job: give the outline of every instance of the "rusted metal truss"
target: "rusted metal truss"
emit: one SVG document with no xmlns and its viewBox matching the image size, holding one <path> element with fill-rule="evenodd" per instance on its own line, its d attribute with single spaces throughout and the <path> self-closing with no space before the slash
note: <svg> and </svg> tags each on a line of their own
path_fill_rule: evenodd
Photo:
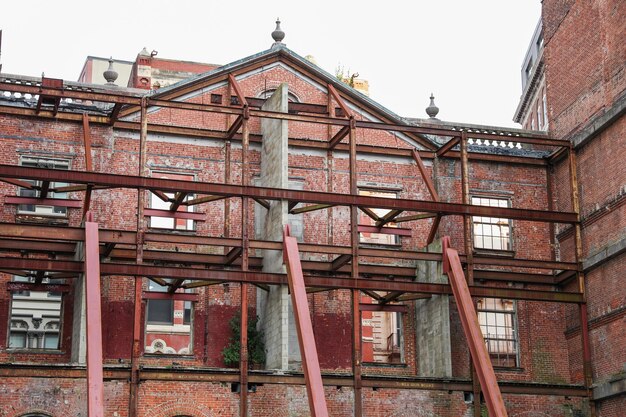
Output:
<svg viewBox="0 0 626 417">
<path fill-rule="evenodd" d="M 466 193 L 468 160 L 480 160 L 547 166 L 547 159 L 489 154 L 468 151 L 467 138 L 507 141 L 551 147 L 562 154 L 572 148 L 570 142 L 539 133 L 423 123 L 409 124 L 356 120 L 344 91 L 328 84 L 328 104 L 289 103 L 290 113 L 262 110 L 262 99 L 245 97 L 234 72 L 212 82 L 226 82 L 237 99 L 228 105 L 203 104 L 178 101 L 176 93 L 155 98 L 127 91 L 84 86 L 52 79 L 23 81 L 0 77 L 0 91 L 40 96 L 35 109 L 0 103 L 0 113 L 82 123 L 85 169 L 71 171 L 0 165 L 0 182 L 37 191 L 37 197 L 5 196 L 5 204 L 46 204 L 82 210 L 85 228 L 0 223 L 0 251 L 11 256 L 0 256 L 0 273 L 34 274 L 35 283 L 10 283 L 8 290 L 40 289 L 68 291 L 68 284 L 43 284 L 44 275 L 71 279 L 85 273 L 89 317 L 87 373 L 90 417 L 100 415 L 102 378 L 131 380 L 129 416 L 136 417 L 139 380 L 192 380 L 237 382 L 241 384 L 240 415 L 247 415 L 247 384 L 252 383 L 307 383 L 309 398 L 319 405 L 323 399 L 322 384 L 354 387 L 355 416 L 362 415 L 362 387 L 411 389 L 474 390 L 477 381 L 401 379 L 361 375 L 360 343 L 353 343 L 353 376 L 320 377 L 318 362 L 305 360 L 305 376 L 248 374 L 246 332 L 241 332 L 241 360 L 239 373 L 214 373 L 204 370 L 153 370 L 139 367 L 142 299 L 172 299 L 197 302 L 197 295 L 177 292 L 178 288 L 191 288 L 225 282 L 241 282 L 241 322 L 244 329 L 248 314 L 247 283 L 261 287 L 298 282 L 298 289 L 292 288 L 295 305 L 306 306 L 306 291 L 352 290 L 353 341 L 361 340 L 359 313 L 363 308 L 397 312 L 405 306 L 390 303 L 429 297 L 433 294 L 449 294 L 464 302 L 461 317 L 472 319 L 471 297 L 487 297 L 580 304 L 581 317 L 586 324 L 584 277 L 577 252 L 577 262 L 491 257 L 468 252 L 469 233 L 465 232 L 466 256 L 446 247 L 439 253 L 361 247 L 358 243 L 359 231 L 411 235 L 411 229 L 385 227 L 389 224 L 434 219 L 426 242 L 434 241 L 439 223 L 444 216 L 463 216 L 466 230 L 471 215 L 573 225 L 580 247 L 580 226 L 576 191 L 573 196 L 573 212 L 478 206 L 470 205 Z M 249 185 L 248 143 L 262 141 L 261 135 L 249 133 L 248 121 L 251 117 L 328 125 L 328 140 L 289 139 L 289 146 L 350 153 L 350 194 L 255 187 Z M 242 142 L 242 184 L 208 183 L 147 177 L 145 158 L 148 132 L 208 138 Z M 350 207 L 351 246 L 298 243 L 286 235 L 283 242 L 252 240 L 247 235 L 249 198 L 269 209 L 271 201 L 287 201 L 290 213 L 297 214 L 338 206 Z M 114 279 L 118 276 L 135 276 L 135 307 L 131 369 L 103 370 L 100 334 L 99 275 Z M 413 158 L 430 194 L 430 201 L 361 196 L 357 194 L 356 152 Z M 183 211 L 179 208 L 233 198 L 242 199 L 242 237 L 183 235 L 146 231 L 144 217 L 152 216 L 206 221 L 205 213 Z M 148 190 L 170 205 L 168 211 L 145 208 L 145 193 L 138 193 L 136 231 L 98 229 L 88 216 L 92 190 L 112 188 Z M 139 132 L 140 163 L 138 175 L 119 175 L 93 171 L 90 126 L 95 123 Z M 442 202 L 421 158 L 444 157 L 461 159 L 464 196 L 461 203 Z M 148 123 L 147 109 L 157 107 L 225 115 L 229 118 L 222 131 Z M 499 387 L 505 393 L 589 396 L 591 383 L 588 337 L 583 337 L 586 387 L 504 383 Z M 426 150 L 396 149 L 356 144 L 356 129 L 379 130 L 404 133 L 423 145 Z M 416 282 L 415 263 L 419 261 L 442 261 L 453 285 Z M 253 249 L 284 251 L 290 276 L 260 272 L 261 259 L 253 256 Z M 472 352 L 489 406 L 490 415 L 504 415 L 492 395 L 499 386 L 484 373 L 488 366 Z M 82 369 L 36 369 L 25 366 L 9 369 L 0 365 L 0 375 L 38 374 L 86 376 Z M 96 103 L 110 103 L 106 111 L 79 112 L 64 103 L 65 99 Z M 169 287 L 168 293 L 142 292 L 142 276 Z M 49 192 L 85 192 L 83 200 L 50 199 Z M 328 261 L 299 261 L 299 251 L 323 254 Z M 369 262 L 370 257 L 404 261 L 403 266 L 376 265 Z M 578 292 L 564 292 L 560 284 L 575 277 L 579 280 Z M 480 350 L 475 324 L 468 324 L 468 342 Z M 374 226 L 358 225 L 358 208 L 376 221 Z M 423 138 L 425 134 L 449 138 L 449 142 L 440 147 Z M 223 255 L 209 255 L 197 249 L 198 245 L 221 247 Z M 85 262 L 75 260 L 77 242 L 85 242 Z M 378 304 L 361 306 L 360 293 L 371 295 Z M 333 100 L 337 103 L 344 117 L 332 117 Z M 186 251 L 162 249 L 168 245 L 185 244 Z M 372 209 L 389 209 L 388 214 L 379 218 Z M 529 285 L 523 288 L 504 286 L 512 281 Z M 125 116 L 141 114 L 137 121 L 119 120 Z M 467 269 L 469 286 L 464 281 L 463 263 Z M 503 271 L 501 267 L 520 268 L 515 272 Z M 70 184 L 55 189 L 55 181 Z M 303 310 L 300 318 L 309 317 L 308 312 Z M 575 170 L 572 151 L 568 153 Z M 23 181 L 36 180 L 38 185 Z"/>
<path fill-rule="evenodd" d="M 576 223 L 579 217 L 574 213 L 514 208 L 507 208 L 480 206 L 466 204 L 404 199 L 396 199 L 359 195 L 271 188 L 247 186 L 233 184 L 211 183 L 103 173 L 49 169 L 7 165 L 0 165 L 0 178 L 34 179 L 53 182 L 53 181 L 118 188 L 130 188 L 154 190 L 160 190 L 164 192 L 180 192 L 237 197 L 259 198 L 269 200 L 284 200 L 293 202 L 354 206 L 395 210 L 427 212 L 443 215 L 463 215 L 497 217 L 542 222 Z"/>
</svg>

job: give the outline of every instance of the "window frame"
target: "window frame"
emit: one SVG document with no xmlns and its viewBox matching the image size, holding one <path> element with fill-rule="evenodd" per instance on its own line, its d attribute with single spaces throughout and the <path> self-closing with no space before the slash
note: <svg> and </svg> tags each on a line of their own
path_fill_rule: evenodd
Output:
<svg viewBox="0 0 626 417">
<path fill-rule="evenodd" d="M 511 219 L 486 216 L 471 216 L 472 226 L 472 231 L 471 235 L 472 241 L 472 247 L 474 252 L 484 252 L 510 255 L 514 255 L 513 226 L 513 222 Z M 484 247 L 484 238 L 482 246 L 477 246 L 476 235 L 477 226 L 481 225 L 482 226 L 488 225 L 492 227 L 495 225 L 498 226 L 498 223 L 485 223 L 481 220 L 484 218 L 495 220 L 505 220 L 508 225 L 508 231 L 509 233 L 507 239 L 501 236 L 491 235 L 485 235 L 481 234 L 480 236 L 486 236 L 492 239 L 500 239 L 502 243 L 507 242 L 508 248 L 494 248 L 493 242 L 491 248 L 487 247 Z M 512 198 L 511 196 L 477 193 L 473 193 L 470 197 L 470 203 L 476 206 L 510 208 L 512 205 Z M 493 200 L 501 202 L 506 202 L 506 206 L 499 205 L 497 206 L 493 205 L 475 204 L 473 199 L 484 199 Z"/>
<path fill-rule="evenodd" d="M 16 214 L 20 216 L 41 217 L 45 217 L 53 219 L 67 219 L 69 215 L 67 207 L 46 205 L 42 204 L 19 204 L 16 210 Z M 19 155 L 19 166 L 39 168 L 71 170 L 71 159 L 67 158 L 54 158 L 26 155 Z M 37 191 L 21 187 L 18 187 L 17 195 L 21 197 L 26 197 L 37 198 Z M 68 192 L 57 193 L 49 190 L 47 198 L 68 199 Z M 60 182 L 50 182 L 51 189 L 66 185 L 66 183 Z M 21 180 L 30 183 L 36 186 L 41 186 L 42 180 Z M 57 167 L 57 165 L 64 166 L 64 168 Z M 52 167 L 48 166 L 41 166 L 46 165 L 52 164 Z M 32 205 L 33 209 L 29 209 Z"/>
<path fill-rule="evenodd" d="M 371 232 L 358 232 L 359 244 L 368 247 L 400 248 L 402 245 L 401 235 Z M 377 197 L 398 199 L 401 190 L 390 188 L 367 186 L 359 186 L 357 191 L 359 195 Z M 376 221 L 359 209 L 358 218 L 359 225 L 367 225 L 374 226 Z M 393 210 L 387 209 L 371 209 L 380 219 Z M 376 235 L 375 239 L 387 238 L 388 242 L 376 241 L 365 241 L 370 238 L 363 235 Z M 398 227 L 396 223 L 392 221 L 384 225 L 384 227 Z M 383 195 L 389 195 L 394 197 L 386 197 Z M 367 223 L 363 223 L 364 218 Z"/>
<path fill-rule="evenodd" d="M 518 318 L 518 305 L 516 300 L 512 300 L 497 298 L 483 297 L 476 300 L 476 311 L 481 332 L 490 358 L 494 367 L 505 368 L 520 368 L 521 351 Z M 493 300 L 496 307 L 499 301 L 501 304 L 510 303 L 512 307 L 510 310 L 504 309 L 491 308 L 487 307 L 487 300 Z M 489 337 L 490 333 L 485 333 L 484 328 L 489 328 L 496 327 L 496 337 Z M 494 353 L 493 346 L 502 346 L 500 342 L 504 342 L 504 346 L 513 345 L 512 349 L 505 348 L 501 352 L 498 348 Z M 498 337 L 498 329 L 505 328 L 505 338 Z M 494 323 L 489 324 L 489 315 L 492 315 Z M 515 363 L 511 364 L 505 363 L 512 358 Z M 498 321 L 500 318 L 504 324 L 500 325 Z M 480 308 L 481 302 L 484 307 Z M 482 318 L 486 319 L 484 324 Z"/>
<path fill-rule="evenodd" d="M 176 323 L 177 320 L 176 299 L 167 300 L 147 299 L 145 303 L 144 338 L 143 354 L 147 355 L 160 356 L 188 357 L 194 355 L 194 323 L 195 307 L 193 301 L 181 300 L 183 304 L 182 311 L 182 323 Z M 147 349 L 159 341 L 165 342 L 164 348 L 174 349 L 167 345 L 166 341 L 160 338 L 155 338 L 149 346 L 147 338 L 149 334 L 162 334 L 172 334 L 189 337 L 188 351 L 180 353 L 175 351 L 173 352 L 150 351 Z M 156 321 L 150 322 L 150 305 L 158 304 L 161 302 L 170 302 L 171 322 Z M 151 280 L 148 280 L 148 291 L 153 292 L 166 292 L 169 287 L 161 285 Z M 184 292 L 189 293 L 193 291 L 185 288 Z M 187 315 L 187 306 L 189 306 L 189 314 Z M 189 317 L 188 321 L 185 319 Z"/>
<path fill-rule="evenodd" d="M 63 323 L 64 319 L 65 301 L 64 293 L 57 294 L 51 291 L 16 291 L 11 293 L 7 321 L 7 330 L 6 349 L 12 351 L 27 351 L 33 353 L 45 353 L 58 352 L 62 350 Z M 36 317 L 23 314 L 13 314 L 14 306 L 16 302 L 38 302 L 47 301 L 58 301 L 58 316 L 42 314 L 42 317 Z M 34 277 L 28 276 L 13 275 L 12 282 L 34 282 Z M 24 335 L 24 342 L 22 346 L 11 346 L 12 335 Z M 56 347 L 45 347 L 47 341 L 51 335 L 56 335 Z M 64 282 L 64 279 L 58 279 L 47 277 L 43 277 L 42 284 L 52 283 L 51 280 Z M 22 330 L 13 326 L 13 322 L 24 322 L 27 326 Z M 37 346 L 32 346 L 32 340 L 36 338 L 37 342 Z M 51 324 L 58 324 L 54 329 L 47 328 Z M 45 293 L 45 297 L 41 296 L 37 297 L 33 294 L 42 294 Z M 34 307 L 29 310 L 37 311 L 38 310 Z M 29 321 L 30 321 L 34 327 L 30 328 Z M 26 278 L 26 280 L 22 279 L 16 280 L 18 278 Z M 22 309 L 27 310 L 23 306 Z M 35 320 L 39 321 L 37 324 Z"/>
<path fill-rule="evenodd" d="M 156 229 L 160 231 L 196 232 L 197 221 L 190 219 L 181 219 L 156 216 L 150 216 L 148 223 L 149 229 Z M 192 181 L 196 181 L 196 175 L 192 173 L 185 173 L 162 170 L 151 170 L 151 177 L 155 178 Z M 168 206 L 172 203 L 166 203 L 154 193 L 150 191 L 149 207 L 154 209 L 167 210 L 170 208 L 164 206 Z M 186 208 L 185 212 L 195 213 L 195 206 L 186 206 L 182 205 L 178 207 L 177 211 L 184 211 L 180 208 Z M 172 227 L 166 227 L 154 224 L 156 219 L 157 222 L 172 222 Z M 194 194 L 187 194 L 183 202 L 194 198 Z M 175 193 L 164 192 L 170 198 L 175 198 Z M 178 227 L 179 223 L 185 225 L 185 227 Z M 163 205 L 163 208 L 158 206 Z"/>
<path fill-rule="evenodd" d="M 359 315 L 361 326 L 361 359 L 364 365 L 371 366 L 381 366 L 402 367 L 407 366 L 406 347 L 406 332 L 404 321 L 409 312 L 404 304 L 391 303 L 387 305 L 393 306 L 404 307 L 404 311 L 374 311 L 370 309 L 364 309 L 363 306 L 368 305 L 377 305 L 371 297 L 363 295 L 360 304 Z M 380 328 L 392 332 L 387 335 L 376 337 L 374 323 L 377 315 L 390 315 L 389 318 L 380 318 L 377 320 L 384 324 Z M 363 345 L 364 343 L 371 343 L 372 347 L 372 360 L 365 360 Z M 375 360 L 376 356 L 382 356 L 386 355 L 388 359 L 392 359 L 394 354 L 399 354 L 398 361 L 379 361 Z M 372 336 L 363 336 L 365 327 L 371 327 Z M 376 344 L 386 346 L 383 350 L 376 350 Z M 363 316 L 365 312 L 372 315 L 368 318 Z M 376 292 L 383 296 L 385 292 Z M 392 342 L 388 343 L 391 337 Z"/>
</svg>

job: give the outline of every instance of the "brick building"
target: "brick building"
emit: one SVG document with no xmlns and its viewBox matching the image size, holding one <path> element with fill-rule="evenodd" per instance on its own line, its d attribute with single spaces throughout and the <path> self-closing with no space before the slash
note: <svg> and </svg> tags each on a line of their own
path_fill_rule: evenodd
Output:
<svg viewBox="0 0 626 417">
<path fill-rule="evenodd" d="M 0 243 L 0 416 L 126 416 L 307 415 L 315 383 L 303 384 L 303 366 L 311 356 L 302 357 L 297 337 L 314 336 L 328 415 L 405 416 L 483 416 L 494 392 L 484 383 L 493 368 L 508 416 L 617 416 L 623 404 L 624 299 L 618 276 L 623 267 L 623 153 L 624 46 L 619 42 L 625 6 L 545 1 L 543 17 L 545 85 L 549 133 L 445 122 L 434 119 L 402 119 L 285 47 L 278 29 L 271 49 L 158 89 L 145 90 L 3 75 L 1 85 Z M 283 225 L 297 238 L 300 263 L 308 293 L 303 299 L 288 291 L 283 256 Z M 606 17 L 603 34 L 579 38 L 569 32 L 582 30 L 578 19 L 597 20 Z M 447 264 L 458 265 L 474 301 L 469 304 L 448 285 L 456 274 Z M 571 41 L 586 42 L 587 61 L 562 53 Z M 135 61 L 129 83 L 146 75 L 147 55 Z M 263 340 L 262 353 L 245 351 L 246 337 Z M 304 329 L 300 307 L 311 319 L 312 333 Z M 465 333 L 480 328 L 484 337 L 478 341 Z M 600 166 L 611 166 L 612 178 L 601 175 Z M 240 354 L 231 362 L 228 351 Z"/>
</svg>

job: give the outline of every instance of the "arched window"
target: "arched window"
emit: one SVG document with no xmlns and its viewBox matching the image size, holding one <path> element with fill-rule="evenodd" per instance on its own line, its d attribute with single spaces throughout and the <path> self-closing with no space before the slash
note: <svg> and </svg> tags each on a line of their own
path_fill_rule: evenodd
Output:
<svg viewBox="0 0 626 417">
<path fill-rule="evenodd" d="M 271 88 L 261 92 L 256 96 L 259 98 L 263 99 L 267 99 L 271 97 L 277 89 L 278 88 Z M 291 92 L 288 92 L 288 101 L 291 102 L 296 102 L 294 103 L 300 102 L 300 100 L 296 95 Z"/>
</svg>

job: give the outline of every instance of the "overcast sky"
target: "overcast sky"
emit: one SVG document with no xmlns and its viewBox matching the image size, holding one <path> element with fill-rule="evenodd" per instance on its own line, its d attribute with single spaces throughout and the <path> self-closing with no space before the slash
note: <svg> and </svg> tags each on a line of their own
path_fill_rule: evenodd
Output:
<svg viewBox="0 0 626 417">
<path fill-rule="evenodd" d="M 332 74 L 339 65 L 369 81 L 371 97 L 399 115 L 409 117 L 427 117 L 424 110 L 431 92 L 435 94 L 440 120 L 519 127 L 511 121 L 521 93 L 520 66 L 541 12 L 540 0 L 326 1 L 269 0 L 229 1 L 164 1 L 110 0 L 101 2 L 81 1 L 4 1 L 0 10 L 0 27 L 3 31 L 2 48 L 3 73 L 39 76 L 43 72 L 50 77 L 76 81 L 87 55 L 107 57 L 132 61 L 144 45 L 149 51 L 157 49 L 159 57 L 225 64 L 271 47 L 275 18 L 280 17 L 286 36 L 283 42 L 297 54 L 314 56 L 319 66 Z"/>
</svg>

